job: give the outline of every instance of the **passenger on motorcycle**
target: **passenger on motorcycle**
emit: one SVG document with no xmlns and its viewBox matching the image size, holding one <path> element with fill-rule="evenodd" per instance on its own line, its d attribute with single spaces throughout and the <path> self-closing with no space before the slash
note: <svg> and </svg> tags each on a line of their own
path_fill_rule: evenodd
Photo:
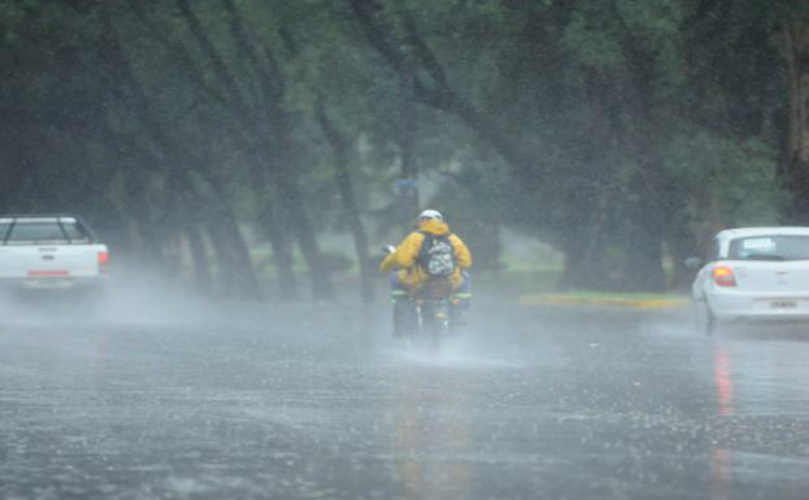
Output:
<svg viewBox="0 0 809 500">
<path fill-rule="evenodd" d="M 401 320 L 405 301 L 418 292 L 429 279 L 444 279 L 449 281 L 453 289 L 452 310 L 456 326 L 460 321 L 461 311 L 467 308 L 471 295 L 471 282 L 468 270 L 472 264 L 471 252 L 460 238 L 451 232 L 441 213 L 435 210 L 425 210 L 419 216 L 418 229 L 408 235 L 396 249 L 384 259 L 380 266 L 381 271 L 390 272 L 395 265 L 399 270 L 391 275 L 392 298 L 394 303 L 394 336 L 398 337 L 407 334 L 403 331 Z"/>
</svg>

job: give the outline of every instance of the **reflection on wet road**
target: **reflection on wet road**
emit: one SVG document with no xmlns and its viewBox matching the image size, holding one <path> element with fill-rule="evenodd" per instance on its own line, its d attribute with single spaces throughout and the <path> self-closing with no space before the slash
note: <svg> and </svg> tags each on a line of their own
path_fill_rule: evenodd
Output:
<svg viewBox="0 0 809 500">
<path fill-rule="evenodd" d="M 435 353 L 404 350 L 387 337 L 387 313 L 383 308 L 372 317 L 350 309 L 327 306 L 221 307 L 165 321 L 149 320 L 148 315 L 88 322 L 66 318 L 8 320 L 0 328 L 0 499 L 134 498 L 525 499 L 809 499 L 809 329 L 781 328 L 737 331 L 709 339 L 692 333 L 682 314 L 570 308 L 540 308 L 501 304 L 476 308 L 469 333 Z"/>
</svg>

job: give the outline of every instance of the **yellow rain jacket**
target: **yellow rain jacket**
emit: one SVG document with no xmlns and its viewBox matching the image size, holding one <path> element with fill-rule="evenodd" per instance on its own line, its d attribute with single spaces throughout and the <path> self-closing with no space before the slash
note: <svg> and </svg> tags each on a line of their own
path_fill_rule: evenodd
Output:
<svg viewBox="0 0 809 500">
<path fill-rule="evenodd" d="M 399 266 L 398 277 L 402 284 L 411 289 L 417 289 L 421 287 L 430 275 L 418 266 L 416 262 L 425 236 L 422 232 L 426 232 L 439 236 L 450 233 L 449 226 L 445 223 L 436 219 L 429 219 L 419 224 L 419 229 L 409 234 L 397 248 L 395 252 L 387 256 L 380 265 L 380 270 L 387 273 L 395 266 Z M 470 268 L 472 264 L 471 252 L 461 239 L 454 234 L 450 234 L 448 238 L 453 247 L 457 265 L 455 271 L 449 278 L 454 289 L 459 288 L 462 283 L 461 271 Z"/>
</svg>

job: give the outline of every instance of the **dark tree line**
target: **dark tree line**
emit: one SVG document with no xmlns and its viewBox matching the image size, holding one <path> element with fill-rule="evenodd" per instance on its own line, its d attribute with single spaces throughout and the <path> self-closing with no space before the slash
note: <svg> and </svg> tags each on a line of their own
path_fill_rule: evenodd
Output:
<svg viewBox="0 0 809 500">
<path fill-rule="evenodd" d="M 335 259 L 324 248 L 322 237 L 343 232 L 351 237 L 364 301 L 373 299 L 373 241 L 383 228 L 403 230 L 421 205 L 431 204 L 454 214 L 484 265 L 497 263 L 499 228 L 510 227 L 547 240 L 566 256 L 561 287 L 660 291 L 688 275 L 679 262 L 703 249 L 714 231 L 736 224 L 809 224 L 809 9 L 801 2 L 775 4 L 765 0 L 446 0 L 401 2 L 392 0 L 287 1 L 187 0 L 32 1 L 4 0 L 0 2 L 0 63 L 5 71 L 0 99 L 5 123 L 0 134 L 0 210 L 7 212 L 75 211 L 89 216 L 132 261 L 169 263 L 178 250 L 186 254 L 198 290 L 249 299 L 264 296 L 264 266 L 271 265 L 275 295 L 288 299 L 302 296 L 299 268 L 307 270 L 310 297 L 333 299 Z M 437 184 L 433 200 L 418 190 L 425 176 Z M 666 261 L 675 263 L 673 283 L 663 269 Z"/>
</svg>

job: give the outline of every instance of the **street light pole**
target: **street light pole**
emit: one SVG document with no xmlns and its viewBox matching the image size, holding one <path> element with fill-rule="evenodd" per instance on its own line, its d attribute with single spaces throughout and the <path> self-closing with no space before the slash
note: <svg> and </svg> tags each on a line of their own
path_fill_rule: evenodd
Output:
<svg viewBox="0 0 809 500">
<path fill-rule="evenodd" d="M 397 140 L 399 146 L 401 158 L 401 167 L 400 176 L 396 182 L 397 209 L 400 218 L 399 223 L 407 229 L 411 228 L 419 210 L 418 179 L 418 166 L 416 150 L 416 141 L 418 120 L 416 110 L 414 82 L 414 74 L 408 51 L 404 50 L 403 62 L 399 72 L 398 84 L 399 90 Z"/>
</svg>

